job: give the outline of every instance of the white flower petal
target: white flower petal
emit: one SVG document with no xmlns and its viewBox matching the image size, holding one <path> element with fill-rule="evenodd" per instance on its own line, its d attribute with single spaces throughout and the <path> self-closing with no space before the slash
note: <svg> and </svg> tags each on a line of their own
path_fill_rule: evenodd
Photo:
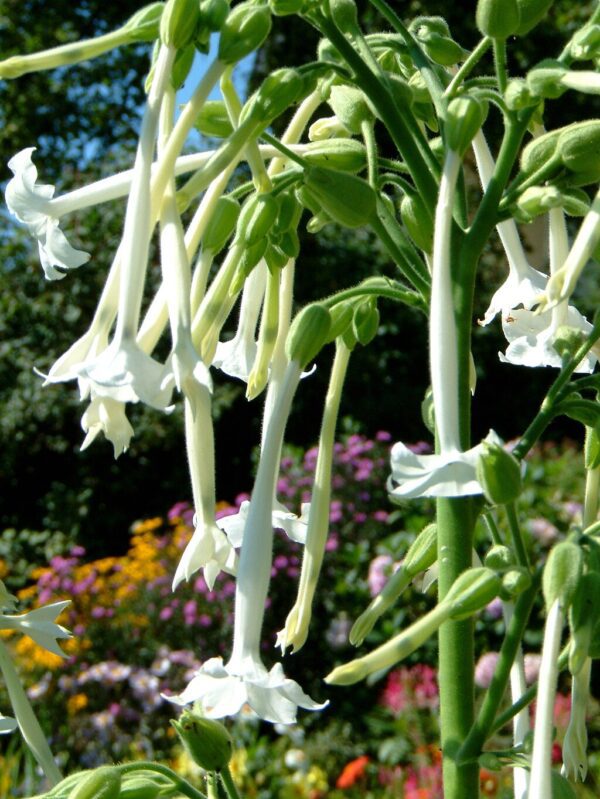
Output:
<svg viewBox="0 0 600 799">
<path fill-rule="evenodd" d="M 230 341 L 218 343 L 212 365 L 219 369 L 229 376 L 237 378 L 247 383 L 255 361 L 257 350 L 257 344 L 253 337 L 249 337 L 240 332 Z"/>
<path fill-rule="evenodd" d="M 511 270 L 506 280 L 493 296 L 489 306 L 482 319 L 479 323 L 483 326 L 488 325 L 499 312 L 503 317 L 513 309 L 521 305 L 528 311 L 539 303 L 541 296 L 545 291 L 548 280 L 548 276 L 530 267 L 526 277 L 521 277 L 516 271 Z"/>
<path fill-rule="evenodd" d="M 0 629 L 14 629 L 32 638 L 38 645 L 63 658 L 65 654 L 58 644 L 57 639 L 71 638 L 70 632 L 54 621 L 66 607 L 70 604 L 69 600 L 49 604 L 20 615 L 0 615 Z"/>
<path fill-rule="evenodd" d="M 202 567 L 204 571 L 204 576 L 208 587 L 211 591 L 215 580 L 221 570 L 231 573 L 235 573 L 236 557 L 234 549 L 222 531 L 216 525 L 200 524 L 195 530 L 183 553 L 175 573 L 172 586 L 173 590 L 184 580 L 189 580 L 192 575 Z"/>
<path fill-rule="evenodd" d="M 300 517 L 291 512 L 276 499 L 273 504 L 272 517 L 272 526 L 276 529 L 283 529 L 290 539 L 303 544 L 306 540 L 306 536 L 310 503 L 302 503 Z M 250 507 L 250 501 L 245 500 L 241 503 L 238 513 L 223 517 L 217 521 L 218 526 L 225 531 L 229 540 L 234 547 L 239 548 L 242 544 L 246 521 Z"/>
<path fill-rule="evenodd" d="M 86 435 L 81 447 L 82 451 L 89 447 L 99 433 L 103 432 L 105 436 L 113 445 L 115 459 L 128 449 L 134 431 L 126 416 L 124 404 L 109 397 L 92 397 L 91 401 L 81 420 L 81 425 Z"/>
<path fill-rule="evenodd" d="M 17 727 L 17 722 L 15 718 L 5 716 L 0 713 L 0 734 L 7 734 L 13 732 Z"/>
</svg>

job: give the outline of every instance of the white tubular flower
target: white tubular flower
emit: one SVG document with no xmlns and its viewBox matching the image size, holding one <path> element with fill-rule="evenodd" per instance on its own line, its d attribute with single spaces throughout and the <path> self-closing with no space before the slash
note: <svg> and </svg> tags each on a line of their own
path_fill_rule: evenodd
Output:
<svg viewBox="0 0 600 799">
<path fill-rule="evenodd" d="M 592 326 L 575 307 L 568 305 L 568 299 L 563 299 L 551 309 L 537 314 L 531 311 L 519 309 L 511 312 L 503 321 L 503 330 L 509 345 L 504 355 L 499 355 L 500 361 L 527 366 L 550 366 L 559 368 L 563 365 L 561 357 L 554 347 L 554 343 L 558 329 L 566 326 L 587 334 L 592 330 Z M 555 276 L 568 256 L 568 237 L 562 209 L 556 208 L 549 211 L 550 227 L 550 274 Z M 589 373 L 593 372 L 597 358 L 591 351 L 579 364 L 576 371 Z"/>
<path fill-rule="evenodd" d="M 113 446 L 115 459 L 128 449 L 134 431 L 126 416 L 124 403 L 115 400 L 109 397 L 105 398 L 94 396 L 91 401 L 81 420 L 81 424 L 86 436 L 80 448 L 82 451 L 88 448 L 101 431 Z"/>
<path fill-rule="evenodd" d="M 87 253 L 73 248 L 60 228 L 58 216 L 53 216 L 49 206 L 55 190 L 53 185 L 36 185 L 37 171 L 31 157 L 36 147 L 31 147 L 20 151 L 7 163 L 14 175 L 7 185 L 5 195 L 8 208 L 11 214 L 26 225 L 31 235 L 37 239 L 41 263 L 45 276 L 49 280 L 63 279 L 66 273 L 56 268 L 69 269 L 76 268 L 87 262 L 91 256 Z"/>
<path fill-rule="evenodd" d="M 323 707 L 306 695 L 297 683 L 285 677 L 281 665 L 277 664 L 268 672 L 261 659 L 260 648 L 265 604 L 271 574 L 273 529 L 271 524 L 272 506 L 280 451 L 285 427 L 293 396 L 300 377 L 301 367 L 293 361 L 288 367 L 272 413 L 270 414 L 257 475 L 246 522 L 236 584 L 234 638 L 232 656 L 225 666 L 220 658 L 213 658 L 205 663 L 180 695 L 168 698 L 177 704 L 200 703 L 206 716 L 214 718 L 237 714 L 246 703 L 263 719 L 276 723 L 290 724 L 295 721 L 298 706 L 315 711 Z"/>
<path fill-rule="evenodd" d="M 588 769 L 587 752 L 588 734 L 587 736 L 586 713 L 589 700 L 589 689 L 592 663 L 591 658 L 587 657 L 581 668 L 572 678 L 572 698 L 570 720 L 564 739 L 562 749 L 563 765 L 561 771 L 562 775 L 573 781 L 585 781 Z"/>
<path fill-rule="evenodd" d="M 70 603 L 69 600 L 52 603 L 20 615 L 0 615 L 0 629 L 6 629 L 15 630 L 32 638 L 38 645 L 59 656 L 64 657 L 64 653 L 56 641 L 72 637 L 69 631 L 54 621 Z"/>
<path fill-rule="evenodd" d="M 257 354 L 256 329 L 261 306 L 265 294 L 267 266 L 262 260 L 251 273 L 249 277 L 244 283 L 237 330 L 234 338 L 226 342 L 219 342 L 212 365 L 218 368 L 226 374 L 247 382 Z"/>
<path fill-rule="evenodd" d="M 290 539 L 298 543 L 304 544 L 306 540 L 307 527 L 310 508 L 310 503 L 302 503 L 300 517 L 290 511 L 274 497 L 272 502 L 271 521 L 271 527 L 275 529 L 282 529 Z M 225 532 L 232 545 L 237 548 L 242 546 L 244 533 L 251 506 L 250 500 L 243 500 L 237 513 L 220 518 L 217 522 L 218 526 Z"/>
<path fill-rule="evenodd" d="M 519 235 L 517 226 L 513 219 L 497 224 L 497 230 L 509 264 L 509 274 L 504 284 L 495 292 L 480 324 L 484 326 L 489 324 L 499 312 L 503 317 L 514 308 L 520 305 L 529 310 L 539 303 L 549 278 L 529 265 Z M 472 145 L 482 186 L 486 189 L 493 175 L 494 163 L 483 132 L 479 131 L 473 139 Z"/>
<path fill-rule="evenodd" d="M 392 474 L 388 482 L 388 489 L 393 497 L 408 498 L 424 496 L 437 497 L 456 497 L 483 493 L 476 476 L 476 465 L 482 450 L 482 443 L 465 452 L 461 450 L 459 430 L 457 338 L 453 303 L 449 256 L 454 190 L 461 163 L 460 155 L 450 150 L 446 157 L 435 215 L 430 322 L 430 351 L 431 379 L 435 417 L 440 446 L 440 455 L 416 455 L 400 442 L 393 446 L 391 456 Z M 496 435 L 491 431 L 486 440 L 497 441 Z"/>
</svg>

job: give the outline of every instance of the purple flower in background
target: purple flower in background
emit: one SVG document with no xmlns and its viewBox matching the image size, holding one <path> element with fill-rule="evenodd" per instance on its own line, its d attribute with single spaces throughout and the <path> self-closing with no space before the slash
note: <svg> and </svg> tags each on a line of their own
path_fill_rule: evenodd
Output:
<svg viewBox="0 0 600 799">
<path fill-rule="evenodd" d="M 543 546 L 549 546 L 555 542 L 559 536 L 559 530 L 550 522 L 542 517 L 538 517 L 528 521 L 528 526 L 531 533 Z"/>
</svg>

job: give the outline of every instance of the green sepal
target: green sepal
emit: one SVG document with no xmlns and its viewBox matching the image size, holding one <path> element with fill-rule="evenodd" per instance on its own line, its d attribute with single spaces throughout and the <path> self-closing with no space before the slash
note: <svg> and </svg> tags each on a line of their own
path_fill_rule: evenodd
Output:
<svg viewBox="0 0 600 799">
<path fill-rule="evenodd" d="M 489 568 L 495 571 L 505 571 L 511 568 L 515 565 L 515 557 L 513 552 L 508 546 L 498 544 L 491 547 L 484 559 L 484 565 Z"/>
<path fill-rule="evenodd" d="M 596 58 L 600 53 L 600 25 L 594 24 L 583 27 L 574 33 L 570 43 L 570 55 L 576 60 L 590 60 Z"/>
<path fill-rule="evenodd" d="M 561 83 L 561 79 L 568 70 L 561 62 L 551 59 L 546 59 L 530 70 L 526 77 L 526 82 L 531 95 L 535 97 L 549 99 L 557 99 L 569 89 Z"/>
<path fill-rule="evenodd" d="M 303 369 L 311 362 L 328 340 L 331 324 L 331 316 L 329 310 L 324 306 L 318 303 L 313 303 L 303 308 L 295 317 L 290 327 L 286 340 L 285 349 L 288 359 L 297 363 Z"/>
<path fill-rule="evenodd" d="M 353 304 L 348 301 L 342 301 L 333 306 L 330 310 L 331 321 L 331 325 L 326 344 L 330 343 L 340 336 L 343 336 L 348 329 L 351 328 L 354 312 Z M 353 343 L 356 344 L 356 339 Z"/>
<path fill-rule="evenodd" d="M 215 138 L 226 138 L 233 133 L 233 127 L 225 103 L 221 100 L 209 100 L 204 103 L 198 115 L 194 124 L 196 128 L 204 135 Z"/>
<path fill-rule="evenodd" d="M 556 415 L 565 415 L 583 424 L 587 427 L 594 428 L 600 423 L 600 403 L 582 398 L 569 398 L 559 403 L 555 410 Z"/>
<path fill-rule="evenodd" d="M 245 105 L 240 116 L 240 122 L 250 118 L 255 119 L 264 129 L 275 119 L 290 107 L 294 105 L 300 96 L 304 93 L 306 86 L 305 78 L 299 71 L 292 68 L 282 68 L 274 71 L 267 76 L 257 90 L 249 99 Z"/>
<path fill-rule="evenodd" d="M 437 524 L 431 523 L 422 530 L 409 548 L 402 563 L 402 569 L 411 579 L 431 567 L 437 558 Z"/>
<path fill-rule="evenodd" d="M 294 229 L 289 229 L 282 234 L 277 242 L 277 245 L 286 256 L 288 258 L 294 259 L 297 258 L 300 252 L 300 242 L 297 231 Z"/>
<path fill-rule="evenodd" d="M 217 32 L 221 30 L 230 12 L 230 6 L 228 0 L 200 0 L 199 6 L 200 8 L 200 19 L 201 25 L 211 32 Z"/>
<path fill-rule="evenodd" d="M 482 103 L 472 95 L 465 95 L 451 99 L 446 112 L 445 128 L 446 143 L 449 149 L 462 156 L 470 145 L 472 140 L 481 127 L 485 119 L 487 111 L 486 105 Z"/>
<path fill-rule="evenodd" d="M 502 587 L 499 594 L 500 598 L 506 601 L 513 601 L 521 594 L 531 586 L 532 580 L 530 572 L 523 566 L 516 565 L 507 571 L 502 575 Z"/>
<path fill-rule="evenodd" d="M 179 49 L 185 47 L 193 42 L 200 17 L 199 0 L 167 0 L 160 22 L 160 38 L 162 43 L 167 46 Z"/>
<path fill-rule="evenodd" d="M 279 208 L 278 198 L 269 193 L 254 193 L 243 204 L 237 223 L 235 239 L 247 245 L 253 245 L 267 236 L 274 224 L 278 214 Z"/>
<path fill-rule="evenodd" d="M 520 25 L 520 9 L 517 0 L 478 0 L 476 11 L 476 22 L 478 30 L 485 36 L 495 39 L 505 40 L 516 33 Z"/>
<path fill-rule="evenodd" d="M 174 89 L 178 90 L 183 85 L 189 74 L 193 64 L 195 56 L 195 44 L 189 44 L 178 49 L 173 65 L 171 73 L 171 83 Z"/>
<path fill-rule="evenodd" d="M 358 17 L 356 5 L 354 0 L 329 0 L 329 6 L 332 19 L 337 28 L 343 33 L 348 34 L 355 32 L 358 27 Z"/>
<path fill-rule="evenodd" d="M 160 22 L 165 6 L 164 2 L 156 2 L 148 5 L 136 12 L 128 19 L 122 29 L 128 33 L 129 41 L 133 43 L 142 42 L 153 42 L 159 35 Z"/>
<path fill-rule="evenodd" d="M 273 274 L 284 268 L 290 258 L 280 247 L 279 245 L 273 243 L 269 243 L 265 251 L 264 258 L 267 264 L 269 271 Z"/>
<path fill-rule="evenodd" d="M 197 765 L 209 772 L 220 772 L 227 766 L 233 753 L 233 741 L 228 731 L 223 724 L 215 719 L 204 718 L 192 710 L 184 710 L 178 720 L 171 720 L 171 723 L 192 759 Z"/>
<path fill-rule="evenodd" d="M 586 429 L 586 433 L 584 449 L 584 464 L 586 469 L 590 470 L 598 468 L 600 465 L 600 430 L 595 426 Z"/>
<path fill-rule="evenodd" d="M 366 165 L 366 151 L 364 145 L 355 139 L 345 138 L 337 138 L 311 142 L 306 145 L 302 153 L 304 160 L 312 166 L 319 166 L 345 172 L 355 173 L 361 171 Z"/>
<path fill-rule="evenodd" d="M 235 230 L 240 211 L 240 205 L 235 199 L 227 196 L 221 196 L 217 201 L 214 208 L 210 223 L 207 228 L 202 241 L 203 249 L 210 251 L 216 255 L 221 251 Z"/>
<path fill-rule="evenodd" d="M 268 0 L 269 6 L 273 14 L 277 16 L 283 16 L 297 14 L 302 11 L 304 4 L 304 0 Z"/>
<path fill-rule="evenodd" d="M 518 27 L 515 32 L 518 37 L 526 34 L 536 26 L 546 15 L 555 0 L 517 0 L 520 19 Z"/>
<path fill-rule="evenodd" d="M 571 632 L 571 640 L 569 656 L 569 669 L 572 674 L 576 674 L 581 668 L 585 660 L 589 655 L 598 607 L 600 606 L 600 574 L 596 572 L 589 572 L 582 575 L 576 587 L 571 605 L 569 609 L 569 624 Z"/>
<path fill-rule="evenodd" d="M 374 216 L 376 212 L 376 194 L 368 182 L 357 176 L 320 167 L 308 167 L 304 173 L 304 186 L 310 196 L 332 220 L 346 227 L 353 228 L 367 224 Z"/>
<path fill-rule="evenodd" d="M 484 607 L 499 594 L 502 586 L 500 578 L 490 569 L 483 567 L 475 567 L 467 570 L 459 575 L 442 601 L 445 604 L 450 605 L 450 618 L 454 620 L 462 620 L 469 617 Z"/>
<path fill-rule="evenodd" d="M 403 197 L 400 203 L 400 212 L 402 221 L 410 237 L 416 245 L 426 253 L 431 254 L 433 249 L 433 220 L 427 212 L 426 206 L 418 193 L 406 193 Z"/>
<path fill-rule="evenodd" d="M 273 228 L 273 234 L 282 234 L 289 230 L 296 230 L 301 217 L 303 208 L 292 191 L 287 191 L 278 195 L 279 207 L 279 212 Z"/>
<path fill-rule="evenodd" d="M 352 323 L 353 333 L 357 340 L 362 346 L 366 346 L 374 339 L 377 334 L 380 316 L 375 298 L 369 297 L 358 304 L 355 309 L 353 316 Z"/>
</svg>

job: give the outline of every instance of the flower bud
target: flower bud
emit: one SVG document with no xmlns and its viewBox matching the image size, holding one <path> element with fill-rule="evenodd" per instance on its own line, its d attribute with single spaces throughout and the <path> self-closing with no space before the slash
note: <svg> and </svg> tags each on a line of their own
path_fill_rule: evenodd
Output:
<svg viewBox="0 0 600 799">
<path fill-rule="evenodd" d="M 188 44 L 177 51 L 171 73 L 171 85 L 177 90 L 181 87 L 187 78 L 192 67 L 195 55 L 196 49 L 194 44 Z"/>
<path fill-rule="evenodd" d="M 252 117 L 266 126 L 296 102 L 305 88 L 304 78 L 297 70 L 290 68 L 282 68 L 276 70 L 267 76 L 258 89 L 245 105 L 240 118 L 242 120 Z"/>
<path fill-rule="evenodd" d="M 594 24 L 583 27 L 574 34 L 571 40 L 570 47 L 570 53 L 573 59 L 578 60 L 588 60 L 596 58 L 600 53 L 600 25 Z"/>
<path fill-rule="evenodd" d="M 308 138 L 310 142 L 317 142 L 333 138 L 345 138 L 350 136 L 350 132 L 335 115 L 328 117 L 321 117 L 311 124 L 308 130 Z"/>
<path fill-rule="evenodd" d="M 537 97 L 533 97 L 531 92 L 525 79 L 519 78 L 514 78 L 509 80 L 504 94 L 504 98 L 508 108 L 514 111 L 518 111 L 532 107 L 538 104 L 539 100 Z"/>
<path fill-rule="evenodd" d="M 300 220 L 303 208 L 292 191 L 287 191 L 278 195 L 279 211 L 273 227 L 273 235 L 282 234 L 291 230 L 295 231 Z"/>
<path fill-rule="evenodd" d="M 437 524 L 431 523 L 422 530 L 409 548 L 403 561 L 401 567 L 407 576 L 411 578 L 416 576 L 432 566 L 437 558 Z"/>
<path fill-rule="evenodd" d="M 566 67 L 559 62 L 554 60 L 549 59 L 542 62 L 528 73 L 526 77 L 527 86 L 532 95 L 536 97 L 551 99 L 557 99 L 568 89 L 562 84 L 561 80 L 567 71 Z"/>
<path fill-rule="evenodd" d="M 484 768 L 490 771 L 499 771 L 504 768 L 504 764 L 500 758 L 495 754 L 491 752 L 483 752 L 478 759 L 478 763 L 481 768 Z"/>
<path fill-rule="evenodd" d="M 313 166 L 327 167 L 335 170 L 354 173 L 364 169 L 366 162 L 366 153 L 364 145 L 358 140 L 346 138 L 336 138 L 319 141 L 315 141 L 305 145 L 302 154 L 306 162 Z"/>
<path fill-rule="evenodd" d="M 470 568 L 459 575 L 444 598 L 441 602 L 450 606 L 450 618 L 454 620 L 461 620 L 466 619 L 485 606 L 498 595 L 502 585 L 500 578 L 490 569 L 484 567 Z"/>
<path fill-rule="evenodd" d="M 464 58 L 466 51 L 452 39 L 449 28 L 445 20 L 440 17 L 418 17 L 409 24 L 409 30 L 412 32 L 427 54 L 433 61 L 444 66 L 451 66 Z"/>
<path fill-rule="evenodd" d="M 472 96 L 465 95 L 451 100 L 448 106 L 445 123 L 446 135 L 446 141 L 448 148 L 462 156 L 469 146 L 473 138 L 484 122 L 486 114 L 485 106 Z"/>
<path fill-rule="evenodd" d="M 270 242 L 266 249 L 264 256 L 269 271 L 273 274 L 285 267 L 290 257 L 296 257 L 287 255 L 281 247 L 277 244 Z"/>
<path fill-rule="evenodd" d="M 558 129 L 549 132 L 529 142 L 522 151 L 521 158 L 521 170 L 528 174 L 532 174 L 556 158 L 557 154 L 558 139 L 563 129 Z"/>
<path fill-rule="evenodd" d="M 200 17 L 202 26 L 212 32 L 216 32 L 220 31 L 224 24 L 230 11 L 229 0 L 200 0 Z"/>
<path fill-rule="evenodd" d="M 505 504 L 514 500 L 518 497 L 522 489 L 521 468 L 519 461 L 499 444 L 484 440 L 482 444 L 482 453 L 477 461 L 476 470 L 477 479 L 481 485 L 486 499 L 493 504 Z"/>
<path fill-rule="evenodd" d="M 230 734 L 222 723 L 216 720 L 205 718 L 190 710 L 184 710 L 179 719 L 170 721 L 192 759 L 198 765 L 205 770 L 211 772 L 219 772 L 227 767 L 233 752 L 233 744 Z"/>
<path fill-rule="evenodd" d="M 499 594 L 504 601 L 512 601 L 530 587 L 532 580 L 531 575 L 525 567 L 516 565 L 512 568 L 502 575 L 502 587 Z"/>
<path fill-rule="evenodd" d="M 417 71 L 412 74 L 407 83 L 407 86 L 411 93 L 413 102 L 419 104 L 431 104 L 431 96 L 428 89 L 421 72 Z"/>
<path fill-rule="evenodd" d="M 210 224 L 207 228 L 202 241 L 203 249 L 211 252 L 216 255 L 221 251 L 231 236 L 235 228 L 240 211 L 239 203 L 235 199 L 225 196 L 221 196 L 216 203 L 212 216 Z"/>
<path fill-rule="evenodd" d="M 586 658 L 588 657 L 596 620 L 596 612 L 600 604 L 600 574 L 596 572 L 588 572 L 581 577 L 573 595 L 573 601 L 569 611 L 569 622 L 571 633 L 571 640 L 569 656 L 569 669 L 572 674 L 576 674 L 581 668 Z"/>
<path fill-rule="evenodd" d="M 134 772 L 131 774 L 126 774 L 123 778 L 119 799 L 158 799 L 159 795 L 162 799 L 173 795 L 178 791 L 173 784 L 171 791 L 169 784 L 158 780 L 154 777 Z"/>
<path fill-rule="evenodd" d="M 272 227 L 278 215 L 279 205 L 276 197 L 269 193 L 253 194 L 247 199 L 242 207 L 238 220 L 236 230 L 236 240 L 248 245 L 253 245 L 266 236 Z"/>
<path fill-rule="evenodd" d="M 268 0 L 270 9 L 275 16 L 284 16 L 298 13 L 302 11 L 304 4 L 304 0 Z"/>
<path fill-rule="evenodd" d="M 348 130 L 355 134 L 360 134 L 363 121 L 369 122 L 373 121 L 374 116 L 367 103 L 363 92 L 359 89 L 355 87 L 346 85 L 334 85 L 331 89 L 328 102 L 337 117 Z"/>
<path fill-rule="evenodd" d="M 101 766 L 88 773 L 86 773 L 76 786 L 69 794 L 68 799 L 118 799 L 121 788 L 121 775 L 117 768 L 112 766 Z"/>
<path fill-rule="evenodd" d="M 495 39 L 505 39 L 515 34 L 519 27 L 520 21 L 520 10 L 517 0 L 478 0 L 476 11 L 476 24 L 482 35 Z"/>
<path fill-rule="evenodd" d="M 400 204 L 400 210 L 402 221 L 410 237 L 417 246 L 426 253 L 432 253 L 433 247 L 433 221 L 430 215 L 426 211 L 426 206 L 418 193 L 406 193 L 403 197 Z"/>
<path fill-rule="evenodd" d="M 555 545 L 550 552 L 544 568 L 542 580 L 542 588 L 547 611 L 551 608 L 555 601 L 559 600 L 565 611 L 571 603 L 582 572 L 583 560 L 581 549 L 573 543 L 568 541 L 564 541 Z"/>
<path fill-rule="evenodd" d="M 313 303 L 302 309 L 294 318 L 287 336 L 285 350 L 289 360 L 294 361 L 303 369 L 312 361 L 327 341 L 331 326 L 331 315 L 326 307 L 317 303 Z"/>
<path fill-rule="evenodd" d="M 261 46 L 271 29 L 271 15 L 267 6 L 263 5 L 257 6 L 250 2 L 242 2 L 235 6 L 226 19 L 221 29 L 218 53 L 218 59 L 227 64 L 236 63 Z"/>
<path fill-rule="evenodd" d="M 330 330 L 328 336 L 327 343 L 333 342 L 337 338 L 344 335 L 347 329 L 351 326 L 354 313 L 353 304 L 348 301 L 342 301 L 333 306 L 330 310 L 331 324 Z"/>
<path fill-rule="evenodd" d="M 234 296 L 242 287 L 246 279 L 264 256 L 269 245 L 269 241 L 267 237 L 263 237 L 253 244 L 249 246 L 244 246 L 242 252 L 229 288 L 229 296 Z"/>
<path fill-rule="evenodd" d="M 310 199 L 318 204 L 332 220 L 346 227 L 353 228 L 367 224 L 376 212 L 376 196 L 372 187 L 363 179 L 356 176 L 319 167 L 310 167 L 305 169 L 304 176 L 304 187 Z"/>
<path fill-rule="evenodd" d="M 361 345 L 366 346 L 373 340 L 376 335 L 378 330 L 380 317 L 375 297 L 369 297 L 358 304 L 355 309 L 352 321 L 352 327 L 354 335 Z"/>
<path fill-rule="evenodd" d="M 164 2 L 156 2 L 142 8 L 131 16 L 123 26 L 123 30 L 128 32 L 130 43 L 147 42 L 154 41 L 158 36 L 161 17 L 165 6 Z"/>
<path fill-rule="evenodd" d="M 595 176 L 600 170 L 600 120 L 593 119 L 572 124 L 562 129 L 559 135 L 557 143 L 557 151 L 564 166 L 572 172 L 593 172 Z"/>
<path fill-rule="evenodd" d="M 515 562 L 515 558 L 511 549 L 504 545 L 493 545 L 486 555 L 484 561 L 485 566 L 495 571 L 505 571 L 511 568 Z"/>
<path fill-rule="evenodd" d="M 560 191 L 554 185 L 544 185 L 542 186 L 531 186 L 524 191 L 517 200 L 515 212 L 519 221 L 529 222 L 538 216 L 546 213 L 553 208 L 561 207 L 563 203 L 563 197 Z"/>
<path fill-rule="evenodd" d="M 193 41 L 200 16 L 199 0 L 167 0 L 160 21 L 160 39 L 164 45 L 178 49 L 184 47 Z"/>
<path fill-rule="evenodd" d="M 210 100 L 205 102 L 195 122 L 195 128 L 205 135 L 216 138 L 227 138 L 233 131 L 233 127 L 224 102 L 220 100 Z"/>
<path fill-rule="evenodd" d="M 514 33 L 519 36 L 524 35 L 534 28 L 546 15 L 554 0 L 517 0 L 520 19 L 518 27 Z"/>
<path fill-rule="evenodd" d="M 329 0 L 329 5 L 332 19 L 337 28 L 343 33 L 350 34 L 354 32 L 358 27 L 358 22 L 357 9 L 354 0 Z"/>
</svg>

